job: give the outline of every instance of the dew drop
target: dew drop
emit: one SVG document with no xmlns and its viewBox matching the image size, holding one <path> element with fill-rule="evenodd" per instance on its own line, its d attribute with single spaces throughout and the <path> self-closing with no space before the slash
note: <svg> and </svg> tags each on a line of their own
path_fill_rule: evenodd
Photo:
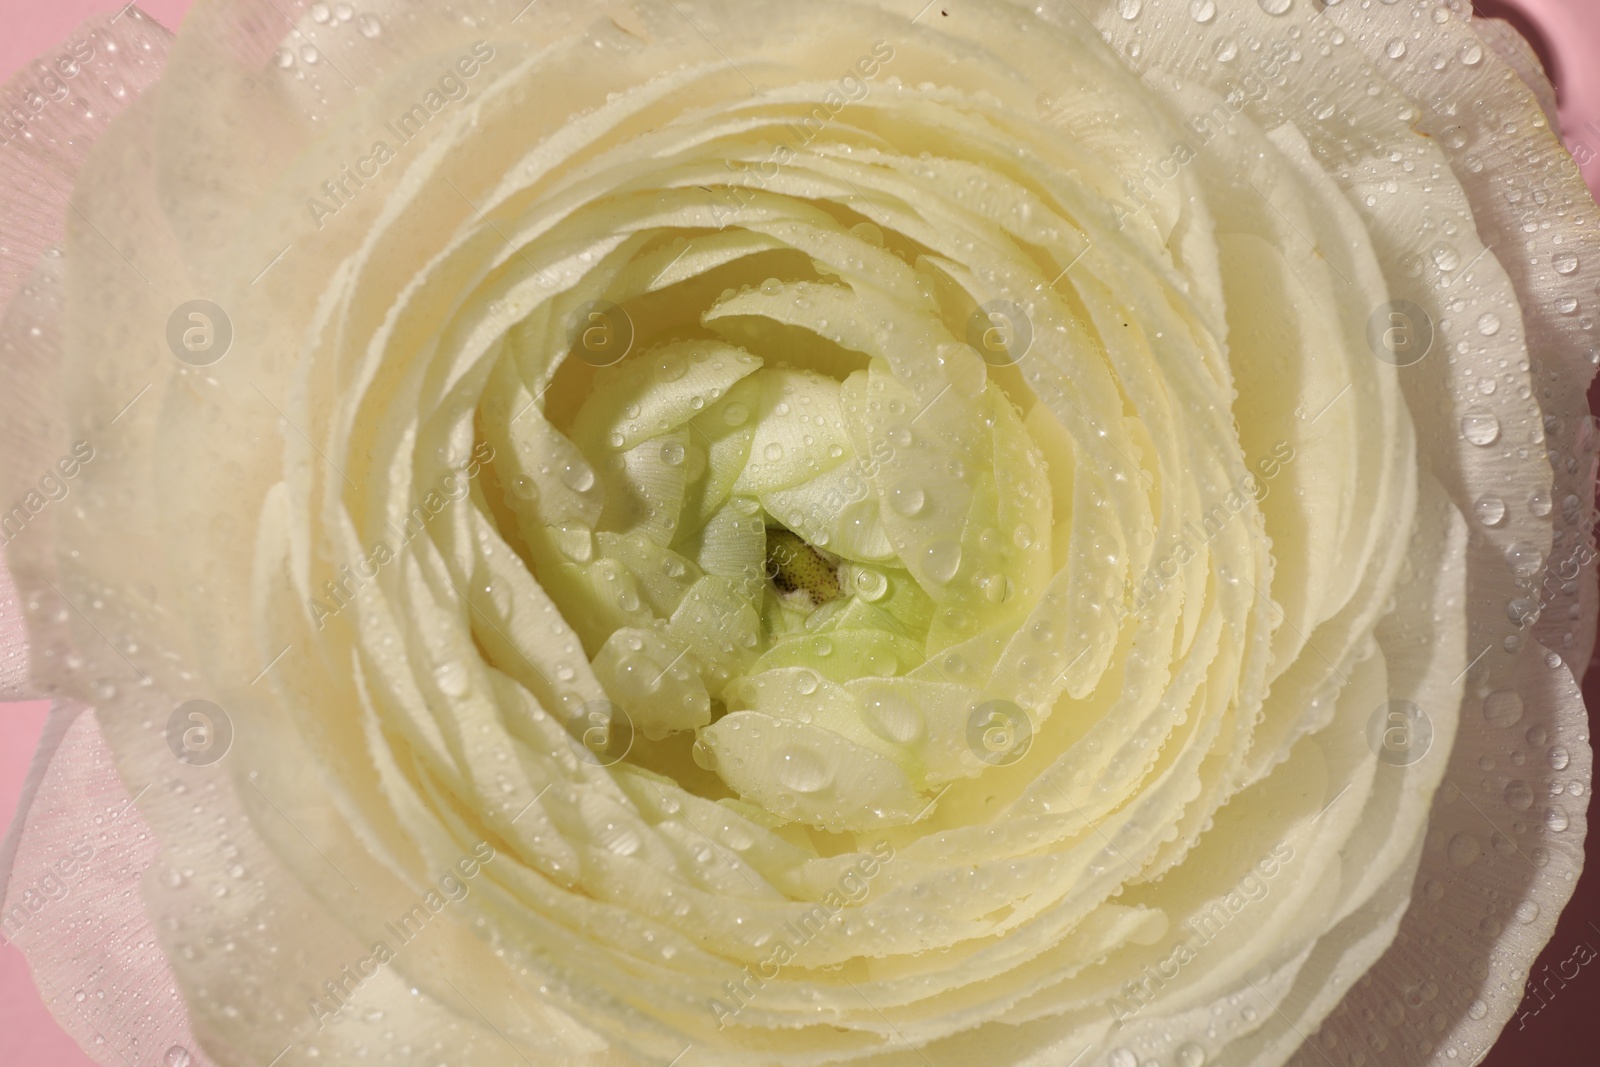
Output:
<svg viewBox="0 0 1600 1067">
<path fill-rule="evenodd" d="M 563 466 L 560 476 L 562 482 L 569 488 L 576 492 L 585 493 L 595 485 L 595 473 L 592 467 L 585 461 L 578 459 L 567 463 Z"/>
<path fill-rule="evenodd" d="M 889 502 L 892 509 L 900 515 L 910 517 L 919 514 L 924 508 L 926 501 L 925 492 L 920 487 L 910 486 L 900 486 L 891 491 L 889 495 Z"/>
<path fill-rule="evenodd" d="M 1481 843 L 1473 834 L 1463 831 L 1453 836 L 1447 846 L 1447 854 L 1450 861 L 1456 866 L 1465 867 L 1475 862 L 1482 853 Z"/>
<path fill-rule="evenodd" d="M 685 447 L 677 441 L 668 441 L 661 446 L 660 454 L 662 462 L 670 466 L 679 466 L 685 459 Z"/>
<path fill-rule="evenodd" d="M 1125 20 L 1132 21 L 1138 17 L 1142 9 L 1142 0 L 1119 0 L 1118 7 L 1119 15 Z"/>
<path fill-rule="evenodd" d="M 1492 312 L 1485 312 L 1478 318 L 1476 326 L 1482 336 L 1494 336 L 1501 330 L 1501 321 L 1498 315 Z"/>
<path fill-rule="evenodd" d="M 722 413 L 723 422 L 730 427 L 737 427 L 743 425 L 749 418 L 749 409 L 745 404 L 734 402 L 725 406 Z"/>
<path fill-rule="evenodd" d="M 1195 1042 L 1187 1042 L 1179 1047 L 1176 1052 L 1177 1067 L 1204 1067 L 1207 1058 L 1205 1050 Z M 1284 9 L 1287 10 L 1287 2 Z"/>
<path fill-rule="evenodd" d="M 1527 781 L 1520 779 L 1513 779 L 1507 783 L 1504 792 L 1504 797 L 1507 804 L 1511 809 L 1519 812 L 1526 811 L 1532 807 L 1534 799 L 1532 788 Z"/>
<path fill-rule="evenodd" d="M 1483 701 L 1483 712 L 1486 719 L 1491 725 L 1500 728 L 1509 728 L 1521 720 L 1524 712 L 1524 702 L 1516 690 L 1499 690 L 1489 694 Z"/>
<path fill-rule="evenodd" d="M 570 559 L 579 563 L 587 563 L 593 558 L 594 546 L 592 531 L 582 523 L 569 520 L 554 528 L 553 535 L 559 550 Z"/>
<path fill-rule="evenodd" d="M 1520 541 L 1508 546 L 1505 552 L 1506 561 L 1513 575 L 1519 578 L 1529 578 L 1536 574 L 1542 566 L 1544 561 L 1543 553 L 1529 542 Z"/>
<path fill-rule="evenodd" d="M 188 1067 L 192 1062 L 192 1057 L 189 1051 L 184 1046 L 174 1045 L 165 1052 L 163 1059 L 164 1067 Z"/>
<path fill-rule="evenodd" d="M 1578 258 L 1573 252 L 1561 252 L 1554 255 L 1552 259 L 1552 265 L 1559 274 L 1570 275 L 1578 269 L 1579 263 Z"/>
<path fill-rule="evenodd" d="M 382 34 L 382 25 L 377 17 L 369 14 L 364 14 L 357 19 L 358 31 L 365 37 L 373 40 Z"/>
<path fill-rule="evenodd" d="M 1556 746 L 1551 748 L 1548 754 L 1549 765 L 1555 770 L 1559 771 L 1564 769 L 1569 765 L 1570 759 L 1569 754 L 1563 746 Z"/>
<path fill-rule="evenodd" d="M 1192 0 L 1189 8 L 1191 18 L 1196 22 L 1203 25 L 1208 24 L 1214 20 L 1217 8 L 1214 0 Z"/>
<path fill-rule="evenodd" d="M 1493 444 L 1500 437 L 1500 423 L 1495 415 L 1480 410 L 1470 412 L 1462 417 L 1461 422 L 1462 432 L 1465 439 L 1474 445 L 1485 446 Z"/>
<path fill-rule="evenodd" d="M 949 541 L 941 541 L 930 545 L 925 549 L 924 560 L 927 576 L 936 583 L 943 584 L 949 582 L 959 570 L 962 556 L 962 550 L 959 544 Z"/>
<path fill-rule="evenodd" d="M 434 680 L 442 692 L 451 697 L 461 697 L 466 693 L 470 685 L 469 675 L 464 665 L 458 661 L 451 660 L 438 666 L 433 671 Z"/>
<path fill-rule="evenodd" d="M 1545 822 L 1546 826 L 1550 831 L 1559 833 L 1565 831 L 1569 825 L 1569 817 L 1565 809 L 1559 806 L 1553 806 L 1547 811 Z"/>
<path fill-rule="evenodd" d="M 1490 494 L 1479 498 L 1474 505 L 1474 513 L 1480 523 L 1487 527 L 1496 527 L 1504 521 L 1506 514 L 1506 505 L 1500 497 Z"/>
<path fill-rule="evenodd" d="M 863 697 L 863 721 L 872 732 L 885 740 L 898 744 L 908 744 L 921 737 L 925 725 L 923 714 L 914 701 L 890 686 L 882 686 L 868 691 Z"/>
<path fill-rule="evenodd" d="M 1386 46 L 1385 51 L 1389 58 L 1397 60 L 1405 56 L 1407 49 L 1405 42 L 1399 38 L 1395 38 L 1390 40 Z"/>
<path fill-rule="evenodd" d="M 832 780 L 831 773 L 820 755 L 809 749 L 796 746 L 787 746 L 773 755 L 772 773 L 784 786 L 797 792 L 807 794 L 818 792 L 828 787 Z"/>
</svg>

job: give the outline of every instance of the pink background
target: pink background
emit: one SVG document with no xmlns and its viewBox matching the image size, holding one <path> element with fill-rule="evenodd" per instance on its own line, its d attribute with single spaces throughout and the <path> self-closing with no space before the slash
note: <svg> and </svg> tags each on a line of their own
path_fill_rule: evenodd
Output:
<svg viewBox="0 0 1600 1067">
<path fill-rule="evenodd" d="M 1600 0 L 1477 0 L 1479 13 L 1510 17 L 1539 50 L 1560 89 L 1564 132 L 1570 146 L 1585 145 L 1596 157 L 1584 171 L 1591 188 L 1600 192 Z M 38 992 L 21 953 L 8 943 L 0 943 L 0 1067 L 93 1067 L 93 1063 L 57 1025 Z M 1585 990 L 1557 1000 L 1535 1025 L 1519 1032 L 1513 1024 L 1486 1063 L 1487 1067 L 1535 1062 L 1594 1062 L 1592 1004 L 1600 1002 L 1600 977 L 1584 972 Z M 124 6 L 111 0 L 0 0 L 0 81 L 4 81 L 35 56 L 52 48 L 85 18 Z M 9 825 L 48 709 L 45 703 L 0 704 L 0 829 Z M 1600 946 L 1593 919 L 1600 917 L 1600 871 L 1592 863 L 1550 946 L 1554 958 L 1565 958 L 1575 942 L 1588 938 Z M 191 0 L 143 0 L 142 9 L 171 29 L 176 29 Z M 1592 713 L 1600 690 L 1600 673 L 1592 667 L 1585 687 Z"/>
</svg>

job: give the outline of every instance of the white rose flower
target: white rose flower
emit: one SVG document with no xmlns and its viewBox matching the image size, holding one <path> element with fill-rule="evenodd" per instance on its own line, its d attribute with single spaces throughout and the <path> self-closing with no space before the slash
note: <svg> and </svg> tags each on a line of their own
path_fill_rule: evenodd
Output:
<svg viewBox="0 0 1600 1067">
<path fill-rule="evenodd" d="M 1090 1065 L 1475 1062 L 1515 1008 L 1517 976 L 1549 934 L 1580 864 L 1589 756 L 1573 672 L 1593 643 L 1591 340 L 1600 217 L 1537 100 L 1455 2 L 1079 0 L 580 2 L 335 5 L 212 0 L 192 12 L 159 80 L 108 126 L 77 175 L 63 254 L 41 258 L 5 320 L 10 402 L 30 434 L 5 452 L 6 550 L 30 635 L 28 691 L 90 702 L 163 852 L 144 896 L 206 1052 L 222 1063 Z"/>
</svg>

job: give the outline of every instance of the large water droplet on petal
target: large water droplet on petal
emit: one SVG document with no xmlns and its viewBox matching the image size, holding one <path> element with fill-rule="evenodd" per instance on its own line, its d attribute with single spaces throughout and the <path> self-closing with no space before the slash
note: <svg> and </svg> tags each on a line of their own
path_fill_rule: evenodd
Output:
<svg viewBox="0 0 1600 1067">
<path fill-rule="evenodd" d="M 773 754 L 772 772 L 779 782 L 796 792 L 808 794 L 818 792 L 828 787 L 832 780 L 831 772 L 819 754 L 808 748 L 797 746 L 786 746 Z"/>
</svg>

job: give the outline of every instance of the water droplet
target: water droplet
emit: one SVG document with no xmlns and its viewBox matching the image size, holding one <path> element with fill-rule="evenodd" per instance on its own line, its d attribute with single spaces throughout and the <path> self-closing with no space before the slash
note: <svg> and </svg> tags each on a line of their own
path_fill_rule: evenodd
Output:
<svg viewBox="0 0 1600 1067">
<path fill-rule="evenodd" d="M 1107 1057 L 1107 1067 L 1139 1067 L 1136 1055 L 1128 1049 L 1119 1047 L 1111 1051 Z"/>
<path fill-rule="evenodd" d="M 1570 759 L 1569 754 L 1563 746 L 1556 746 L 1551 748 L 1548 754 L 1549 764 L 1553 769 L 1558 771 L 1566 768 L 1569 764 Z"/>
<path fill-rule="evenodd" d="M 1509 728 L 1521 720 L 1524 712 L 1524 702 L 1516 690 L 1497 690 L 1484 698 L 1482 707 L 1485 718 L 1492 725 L 1499 728 Z"/>
<path fill-rule="evenodd" d="M 742 425 L 748 420 L 749 410 L 746 404 L 736 402 L 727 404 L 723 409 L 722 414 L 723 423 L 730 427 L 737 427 Z"/>
<path fill-rule="evenodd" d="M 815 671 L 803 668 L 796 674 L 796 689 L 803 695 L 810 695 L 815 693 L 819 686 L 819 678 Z"/>
<path fill-rule="evenodd" d="M 552 534 L 558 548 L 564 555 L 575 562 L 586 563 L 593 559 L 594 547 L 592 531 L 580 522 L 567 521 L 554 528 Z"/>
<path fill-rule="evenodd" d="M 656 368 L 656 377 L 663 382 L 672 382 L 681 379 L 687 372 L 688 364 L 682 357 L 674 353 L 670 353 L 660 358 Z"/>
<path fill-rule="evenodd" d="M 1492 444 L 1500 437 L 1500 425 L 1496 415 L 1479 410 L 1469 412 L 1461 418 L 1462 433 L 1465 439 L 1474 445 L 1485 446 Z"/>
<path fill-rule="evenodd" d="M 562 482 L 573 491 L 583 493 L 592 488 L 595 482 L 595 473 L 592 467 L 585 461 L 578 459 L 567 463 L 563 466 L 560 476 Z"/>
<path fill-rule="evenodd" d="M 1202 24 L 1209 24 L 1216 16 L 1216 5 L 1214 0 L 1192 0 L 1189 9 L 1191 17 L 1195 22 Z"/>
<path fill-rule="evenodd" d="M 821 756 L 810 749 L 797 746 L 787 746 L 773 755 L 772 772 L 779 782 L 796 792 L 808 794 L 818 792 L 828 787 L 832 780 L 831 772 Z"/>
<path fill-rule="evenodd" d="M 1538 903 L 1530 900 L 1524 900 L 1515 908 L 1515 916 L 1520 923 L 1531 924 L 1539 917 L 1541 909 Z"/>
<path fill-rule="evenodd" d="M 923 715 L 917 704 L 892 686 L 884 685 L 867 691 L 862 697 L 863 721 L 872 732 L 886 740 L 898 744 L 909 744 L 921 736 L 925 725 Z"/>
<path fill-rule="evenodd" d="M 464 665 L 458 661 L 451 660 L 438 666 L 433 671 L 434 680 L 442 692 L 451 697 L 460 697 L 466 693 L 470 685 L 470 677 Z"/>
<path fill-rule="evenodd" d="M 1176 1059 L 1179 1067 L 1203 1067 L 1207 1058 L 1205 1050 L 1195 1042 L 1187 1042 L 1178 1048 L 1176 1052 Z M 1287 0 L 1283 9 L 1287 10 Z"/>
<path fill-rule="evenodd" d="M 1232 61 L 1238 55 L 1238 44 L 1231 36 L 1218 41 L 1215 47 L 1215 55 L 1218 61 L 1226 63 Z"/>
<path fill-rule="evenodd" d="M 1485 312 L 1478 318 L 1476 326 L 1482 336 L 1494 336 L 1501 330 L 1501 321 L 1498 315 L 1492 312 Z"/>
<path fill-rule="evenodd" d="M 1520 779 L 1513 779 L 1507 783 L 1504 792 L 1504 797 L 1509 807 L 1516 811 L 1526 811 L 1532 807 L 1534 799 L 1532 788 L 1527 781 Z"/>
<path fill-rule="evenodd" d="M 1390 40 L 1386 46 L 1385 51 L 1389 58 L 1398 60 L 1406 55 L 1407 47 L 1404 41 L 1398 37 Z"/>
<path fill-rule="evenodd" d="M 1578 257 L 1573 252 L 1559 252 L 1552 257 L 1552 265 L 1559 274 L 1570 275 L 1578 269 L 1579 263 Z"/>
<path fill-rule="evenodd" d="M 1529 578 L 1536 574 L 1543 565 L 1544 559 L 1542 552 L 1530 543 L 1519 541 L 1509 546 L 1505 552 L 1506 561 L 1513 575 L 1519 578 Z"/>
<path fill-rule="evenodd" d="M 763 451 L 764 458 L 769 462 L 776 462 L 782 459 L 784 453 L 784 449 L 781 443 L 775 442 L 770 442 L 765 447 Z"/>
<path fill-rule="evenodd" d="M 1553 503 L 1550 492 L 1546 489 L 1541 488 L 1536 490 L 1529 496 L 1528 507 L 1530 512 L 1535 516 L 1542 517 L 1549 515 L 1553 509 Z"/>
<path fill-rule="evenodd" d="M 370 39 L 376 38 L 382 34 L 382 25 L 377 17 L 369 14 L 364 14 L 358 18 L 357 23 L 360 34 Z"/>
<path fill-rule="evenodd" d="M 1506 517 L 1506 507 L 1504 501 L 1499 497 L 1491 494 L 1481 497 L 1474 505 L 1474 513 L 1480 523 L 1485 526 L 1490 527 L 1498 526 Z"/>
<path fill-rule="evenodd" d="M 320 24 L 325 24 L 331 19 L 331 10 L 327 4 L 322 2 L 318 2 L 312 4 L 309 10 L 314 21 Z"/>
<path fill-rule="evenodd" d="M 1559 806 L 1552 806 L 1547 812 L 1545 823 L 1548 829 L 1553 832 L 1563 832 L 1569 827 L 1569 818 L 1565 809 Z"/>
<path fill-rule="evenodd" d="M 926 500 L 925 492 L 921 488 L 913 486 L 898 486 L 889 493 L 889 502 L 892 509 L 899 514 L 909 517 L 917 515 L 923 510 Z"/>
<path fill-rule="evenodd" d="M 1132 21 L 1138 17 L 1142 8 L 1142 0 L 1119 0 L 1118 7 L 1119 15 L 1125 20 Z"/>
<path fill-rule="evenodd" d="M 1457 866 L 1464 867 L 1470 865 L 1478 859 L 1482 853 L 1482 845 L 1473 834 L 1463 831 L 1453 836 L 1447 846 L 1447 854 L 1450 861 Z"/>
<path fill-rule="evenodd" d="M 681 464 L 685 457 L 685 448 L 680 442 L 670 441 L 663 444 L 660 451 L 662 461 L 670 466 L 676 466 Z"/>
<path fill-rule="evenodd" d="M 888 581 L 883 573 L 869 569 L 863 568 L 855 571 L 854 588 L 857 594 L 864 600 L 868 602 L 874 602 L 882 598 L 887 593 Z"/>
<path fill-rule="evenodd" d="M 962 550 L 960 544 L 950 541 L 942 541 L 929 545 L 924 551 L 924 563 L 928 578 L 938 584 L 948 583 L 959 570 L 962 556 Z"/>
<path fill-rule="evenodd" d="M 164 1067 L 189 1067 L 192 1061 L 192 1057 L 189 1051 L 184 1046 L 174 1045 L 165 1052 L 163 1059 Z"/>
<path fill-rule="evenodd" d="M 1483 51 L 1480 45 L 1474 42 L 1466 45 L 1460 51 L 1461 62 L 1470 68 L 1477 65 L 1483 60 Z"/>
</svg>

